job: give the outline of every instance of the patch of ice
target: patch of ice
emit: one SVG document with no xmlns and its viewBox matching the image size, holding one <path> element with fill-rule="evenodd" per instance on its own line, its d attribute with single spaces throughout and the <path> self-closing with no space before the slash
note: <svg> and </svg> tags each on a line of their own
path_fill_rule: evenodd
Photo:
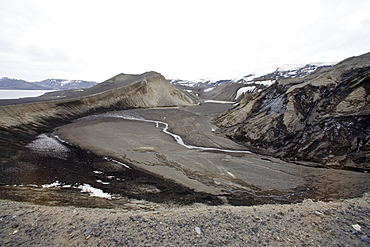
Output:
<svg viewBox="0 0 370 247">
<path fill-rule="evenodd" d="M 200 227 L 195 227 L 195 230 L 198 235 L 201 235 L 201 231 Z"/>
<path fill-rule="evenodd" d="M 110 183 L 109 182 L 105 182 L 101 180 L 97 180 L 95 181 L 104 185 L 109 185 Z"/>
<path fill-rule="evenodd" d="M 61 183 L 58 181 L 53 182 L 55 183 L 42 185 L 42 188 L 49 188 L 61 186 Z"/>
<path fill-rule="evenodd" d="M 62 85 L 66 85 L 71 83 L 73 81 L 69 80 L 64 80 L 60 81 L 61 86 Z"/>
<path fill-rule="evenodd" d="M 93 197 L 98 197 L 107 199 L 111 199 L 114 197 L 108 193 L 104 192 L 100 189 L 95 188 L 88 184 L 78 185 L 80 186 L 74 186 L 60 183 L 58 180 L 54 182 L 55 183 L 41 185 L 42 188 L 54 188 L 58 187 L 65 188 L 69 188 L 80 189 L 82 193 L 83 192 L 88 193 Z M 22 187 L 26 186 L 31 187 L 29 186 L 36 187 L 40 187 L 40 186 L 32 184 L 28 185 L 24 185 L 22 184 L 20 185 L 13 185 L 13 187 Z M 108 182 L 104 182 L 100 180 L 95 180 L 98 182 L 102 184 L 107 185 L 110 183 Z M 118 178 L 117 178 L 117 180 L 123 180 Z"/>
<path fill-rule="evenodd" d="M 276 66 L 278 71 L 285 71 L 298 70 L 303 68 L 307 65 L 316 66 L 314 67 L 325 66 L 330 66 L 335 64 L 338 62 L 315 62 L 311 63 L 295 64 L 281 64 L 277 66 Z M 312 69 L 312 71 L 316 70 L 317 69 Z"/>
<path fill-rule="evenodd" d="M 40 187 L 38 185 L 32 184 L 26 184 L 28 185 L 21 184 L 19 185 L 15 184 L 11 186 L 16 187 Z M 5 185 L 8 186 L 10 185 Z"/>
<path fill-rule="evenodd" d="M 110 161 L 123 166 L 129 169 L 130 169 L 132 168 L 128 165 L 124 163 L 113 159 L 108 157 L 103 158 L 108 161 Z"/>
<path fill-rule="evenodd" d="M 238 90 L 235 99 L 236 100 L 241 96 L 247 92 L 253 92 L 254 89 L 255 91 L 255 86 L 249 86 L 247 87 L 243 87 Z"/>
<path fill-rule="evenodd" d="M 248 75 L 243 77 L 244 80 L 247 81 L 253 81 L 254 79 L 262 76 L 265 75 L 272 73 L 275 71 L 276 71 L 276 67 L 274 66 L 275 67 L 271 67 L 255 71 Z"/>
<path fill-rule="evenodd" d="M 227 172 L 232 178 L 236 178 L 235 175 L 228 171 Z"/>
<path fill-rule="evenodd" d="M 96 174 L 104 174 L 104 172 L 100 171 L 92 171 Z"/>
<path fill-rule="evenodd" d="M 275 80 L 265 80 L 263 81 L 255 81 L 256 84 L 261 84 L 262 85 L 269 86 L 275 83 L 277 81 Z"/>
<path fill-rule="evenodd" d="M 236 102 L 230 101 L 225 101 L 211 100 L 205 100 L 204 103 L 214 103 L 227 104 L 234 103 Z"/>
<path fill-rule="evenodd" d="M 202 91 L 207 92 L 209 92 L 215 89 L 212 87 L 210 88 L 205 89 Z"/>
<path fill-rule="evenodd" d="M 94 197 L 98 197 L 108 199 L 112 199 L 112 195 L 109 194 L 104 192 L 100 189 L 95 188 L 88 184 L 84 184 L 77 187 L 82 190 L 81 191 L 81 192 L 85 192 L 90 194 L 90 196 Z"/>
</svg>

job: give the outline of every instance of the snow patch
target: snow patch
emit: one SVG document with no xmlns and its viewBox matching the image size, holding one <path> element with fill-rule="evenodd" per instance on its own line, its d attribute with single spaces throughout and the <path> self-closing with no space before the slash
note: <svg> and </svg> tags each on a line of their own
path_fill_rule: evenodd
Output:
<svg viewBox="0 0 370 247">
<path fill-rule="evenodd" d="M 77 188 L 81 189 L 81 193 L 82 192 L 90 193 L 88 194 L 93 197 L 98 197 L 108 199 L 112 199 L 112 196 L 108 193 L 103 192 L 101 189 L 99 189 L 95 188 L 88 184 L 84 184 L 77 187 Z"/>
<path fill-rule="evenodd" d="M 42 185 L 42 188 L 50 188 L 57 187 L 63 185 L 58 181 L 53 182 L 55 183 Z"/>
<path fill-rule="evenodd" d="M 105 160 L 116 163 L 117 164 L 121 165 L 128 169 L 130 169 L 132 168 L 128 165 L 124 163 L 113 159 L 108 157 L 104 157 Z"/>
<path fill-rule="evenodd" d="M 232 178 L 236 178 L 236 176 L 230 172 L 228 171 L 227 170 L 228 176 L 229 174 Z"/>
<path fill-rule="evenodd" d="M 247 86 L 249 87 L 244 87 L 240 88 L 237 92 L 237 94 L 234 100 L 236 100 L 241 96 L 245 94 L 247 92 L 253 92 L 255 88 L 255 86 Z"/>
<path fill-rule="evenodd" d="M 66 85 L 71 83 L 73 81 L 69 80 L 61 80 L 60 83 L 62 85 Z"/>
<path fill-rule="evenodd" d="M 45 184 L 40 187 L 45 188 L 54 188 L 58 187 L 67 188 L 71 188 L 80 189 L 82 193 L 83 192 L 88 193 L 93 197 L 98 197 L 108 199 L 112 199 L 112 195 L 109 194 L 104 192 L 100 189 L 95 188 L 88 184 L 78 185 L 80 186 L 65 185 L 61 184 L 58 180 L 53 183 L 49 184 Z M 97 182 L 99 182 L 104 185 L 109 184 L 108 182 L 104 182 L 100 180 L 97 180 Z"/>
<path fill-rule="evenodd" d="M 208 88 L 202 91 L 206 92 L 209 92 L 213 90 L 214 90 L 213 86 L 212 88 Z"/>
<path fill-rule="evenodd" d="M 275 80 L 264 80 L 262 81 L 255 81 L 256 84 L 261 84 L 262 85 L 269 86 L 275 83 L 277 81 Z"/>
<path fill-rule="evenodd" d="M 225 104 L 229 104 L 234 103 L 236 102 L 230 101 L 225 101 L 211 100 L 205 100 L 204 103 L 214 103 Z"/>
<path fill-rule="evenodd" d="M 105 182 L 101 180 L 97 180 L 95 181 L 104 185 L 109 185 L 110 183 L 109 182 Z"/>
</svg>

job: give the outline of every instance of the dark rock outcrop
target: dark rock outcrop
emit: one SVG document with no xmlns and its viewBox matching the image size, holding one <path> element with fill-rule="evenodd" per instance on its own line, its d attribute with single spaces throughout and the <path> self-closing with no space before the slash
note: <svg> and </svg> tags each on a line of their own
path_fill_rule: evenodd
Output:
<svg viewBox="0 0 370 247">
<path fill-rule="evenodd" d="M 370 52 L 361 56 L 348 58 L 329 69 L 318 71 L 303 78 L 280 80 L 265 90 L 257 97 L 248 96 L 241 100 L 240 105 L 229 111 L 220 115 L 215 122 L 227 136 L 249 147 L 254 150 L 290 160 L 300 160 L 312 162 L 329 167 L 355 169 L 370 169 Z"/>
<path fill-rule="evenodd" d="M 52 100 L 12 105 L 6 105 L 0 106 L 0 157 L 9 156 L 14 151 L 14 147 L 21 146 L 32 138 L 41 131 L 49 130 L 83 115 L 112 110 L 147 107 L 174 106 L 193 104 L 193 101 L 180 90 L 168 82 L 161 74 L 154 72 L 148 72 L 141 75 L 134 75 L 120 74 L 94 87 L 81 91 L 73 93 L 62 100 Z"/>
</svg>

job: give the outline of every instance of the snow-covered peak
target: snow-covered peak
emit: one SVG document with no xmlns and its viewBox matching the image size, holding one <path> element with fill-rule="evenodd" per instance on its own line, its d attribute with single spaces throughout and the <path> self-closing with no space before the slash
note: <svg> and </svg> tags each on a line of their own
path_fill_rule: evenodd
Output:
<svg viewBox="0 0 370 247">
<path fill-rule="evenodd" d="M 276 66 L 277 70 L 282 71 L 298 70 L 307 66 L 318 67 L 328 66 L 332 66 L 338 62 L 314 62 L 312 63 L 294 64 L 281 64 Z"/>
<path fill-rule="evenodd" d="M 220 85 L 220 84 L 233 82 L 233 83 L 237 82 L 238 79 L 212 79 L 208 78 L 210 79 L 203 79 L 191 80 L 173 79 L 169 79 L 168 81 L 173 84 L 190 87 L 195 87 L 210 86 L 212 87 Z"/>
<path fill-rule="evenodd" d="M 82 88 L 88 88 L 93 86 L 97 84 L 96 82 L 90 81 L 77 80 L 57 79 L 48 79 L 38 82 L 34 82 L 37 84 L 42 85 L 46 87 L 50 87 L 56 89 L 63 89 Z"/>
<path fill-rule="evenodd" d="M 236 83 L 251 84 L 249 83 L 260 84 L 266 86 L 272 85 L 276 80 L 281 79 L 289 78 L 302 77 L 307 75 L 321 68 L 326 67 L 331 67 L 336 63 L 315 63 L 303 64 L 282 64 L 259 70 L 249 73 L 244 73 L 245 76 L 237 77 L 211 78 L 192 80 L 173 79 L 168 81 L 174 84 L 190 87 L 214 87 L 224 83 Z"/>
<path fill-rule="evenodd" d="M 303 77 L 321 68 L 326 67 L 331 67 L 336 63 L 310 63 L 308 64 L 284 64 L 273 67 L 268 68 L 254 72 L 244 77 L 243 80 L 248 82 L 249 81 L 272 80 L 288 78 Z"/>
<path fill-rule="evenodd" d="M 234 100 L 236 100 L 241 96 L 245 94 L 247 92 L 252 92 L 257 88 L 254 86 L 246 86 L 248 87 L 243 87 L 238 90 L 237 93 L 237 94 Z"/>
<path fill-rule="evenodd" d="M 17 79 L 13 79 L 6 77 L 0 77 L 0 89 L 14 89 L 33 90 L 37 89 L 42 90 L 54 90 L 77 89 L 82 89 L 91 87 L 97 85 L 97 83 L 92 81 L 75 80 L 59 79 L 48 79 L 41 81 L 28 82 L 28 81 Z"/>
</svg>

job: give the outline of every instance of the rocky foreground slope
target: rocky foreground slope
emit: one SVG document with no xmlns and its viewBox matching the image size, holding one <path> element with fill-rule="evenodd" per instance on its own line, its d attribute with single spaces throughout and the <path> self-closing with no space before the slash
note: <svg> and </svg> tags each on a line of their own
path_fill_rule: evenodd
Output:
<svg viewBox="0 0 370 247">
<path fill-rule="evenodd" d="M 154 72 L 148 72 L 141 75 L 134 75 L 120 74 L 94 87 L 67 95 L 64 99 L 60 100 L 56 97 L 47 101 L 36 102 L 24 104 L 17 104 L 0 106 L 0 156 L 8 156 L 14 146 L 19 146 L 25 143 L 27 138 L 33 137 L 39 130 L 51 129 L 56 127 L 73 119 L 84 115 L 107 110 L 123 109 L 145 107 L 188 105 L 194 102 L 180 90 L 168 82 L 161 74 Z"/>
<path fill-rule="evenodd" d="M 237 107 L 220 115 L 215 122 L 227 136 L 255 150 L 291 160 L 304 160 L 329 167 L 357 169 L 370 169 L 370 163 L 370 77 L 370 52 L 361 56 L 348 58 L 329 69 L 320 70 L 306 77 L 283 80 L 279 80 L 257 97 L 246 95 Z"/>
<path fill-rule="evenodd" d="M 300 204 L 280 205 L 264 205 L 249 207 L 214 206 L 194 205 L 190 207 L 172 208 L 165 207 L 155 211 L 134 211 L 128 212 L 122 209 L 98 209 L 71 207 L 61 207 L 39 206 L 32 204 L 0 200 L 0 208 L 2 223 L 0 227 L 0 246 L 285 246 L 369 246 L 370 242 L 370 206 L 370 196 L 366 194 L 361 198 L 326 203 L 307 200 Z"/>
</svg>

